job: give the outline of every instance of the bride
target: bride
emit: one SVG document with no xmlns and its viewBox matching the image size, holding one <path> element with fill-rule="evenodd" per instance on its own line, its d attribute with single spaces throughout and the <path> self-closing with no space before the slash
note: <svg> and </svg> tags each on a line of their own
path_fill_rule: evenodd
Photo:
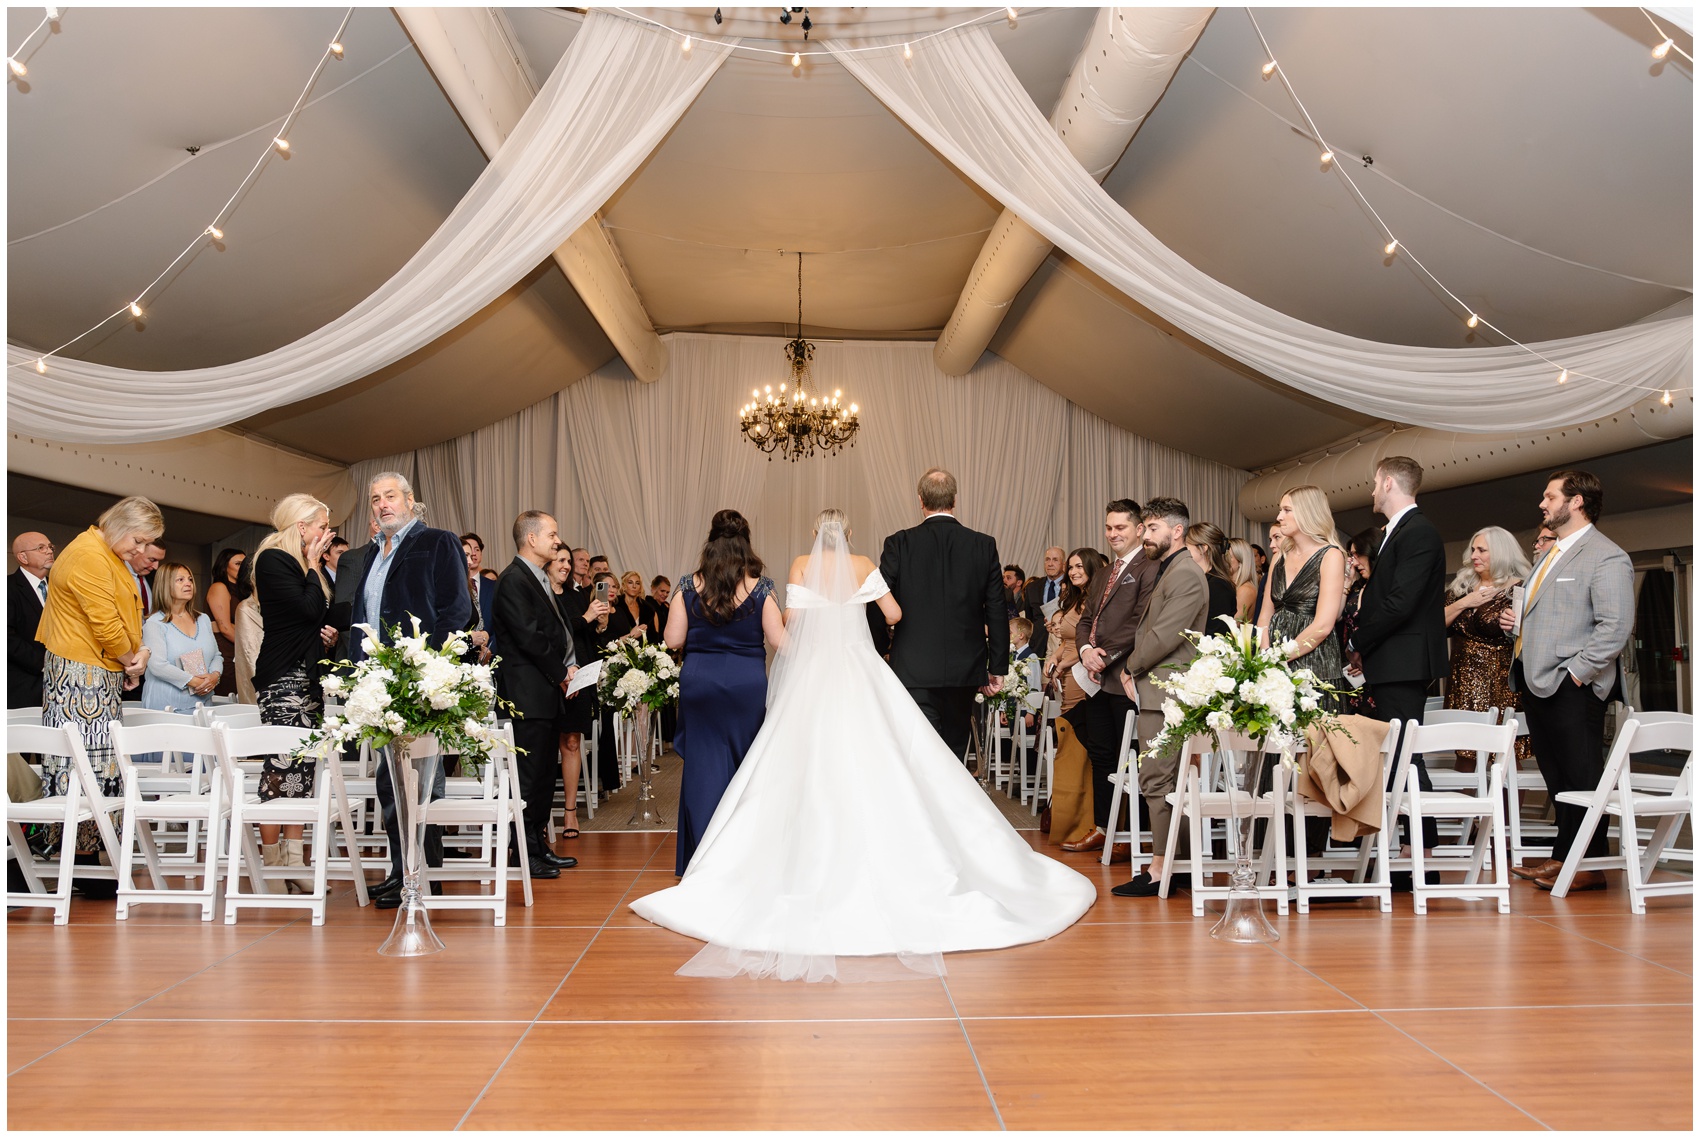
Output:
<svg viewBox="0 0 1700 1138">
<path fill-rule="evenodd" d="M 793 564 L 787 595 L 786 640 L 774 662 L 765 721 L 722 799 L 680 884 L 632 903 L 640 917 L 709 943 L 679 974 L 705 976 L 751 975 L 816 981 L 896 978 L 907 973 L 943 974 L 942 952 L 1004 947 L 1049 938 L 1078 920 L 1095 900 L 1095 887 L 1080 874 L 1034 851 L 1015 831 L 948 748 L 872 645 L 864 606 L 876 602 L 891 624 L 902 614 L 873 562 L 850 551 L 844 513 L 830 508 L 817 518 L 813 551 Z"/>
</svg>

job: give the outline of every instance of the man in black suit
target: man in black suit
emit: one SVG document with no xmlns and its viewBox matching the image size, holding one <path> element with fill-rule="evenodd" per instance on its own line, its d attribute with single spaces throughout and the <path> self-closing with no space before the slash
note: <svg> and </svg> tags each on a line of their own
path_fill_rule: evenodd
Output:
<svg viewBox="0 0 1700 1138">
<path fill-rule="evenodd" d="M 565 712 L 564 689 L 578 669 L 579 648 L 554 597 L 545 572 L 560 546 L 555 519 L 542 511 L 532 510 L 520 514 L 513 525 L 517 556 L 501 574 L 496 587 L 491 635 L 502 645 L 502 660 L 495 675 L 499 694 L 516 708 L 513 724 L 524 807 L 522 821 L 530 857 L 529 874 L 534 878 L 558 878 L 560 869 L 577 865 L 576 858 L 555 856 L 546 843 L 546 828 L 560 767 L 560 721 Z"/>
<path fill-rule="evenodd" d="M 1359 658 L 1376 719 L 1422 722 L 1427 691 L 1432 681 L 1447 674 L 1448 662 L 1444 613 L 1446 580 L 1445 547 L 1435 527 L 1418 509 L 1415 498 L 1424 471 L 1420 465 L 1406 456 L 1388 456 L 1377 465 L 1372 495 L 1373 509 L 1387 519 L 1374 571 L 1361 598 L 1357 628 L 1347 649 Z M 1413 758 L 1422 790 L 1432 789 L 1431 781 L 1422 758 Z M 1437 841 L 1433 820 L 1424 820 L 1424 847 L 1432 847 Z"/>
<path fill-rule="evenodd" d="M 154 601 L 153 590 L 155 572 L 166 556 L 166 549 L 160 542 L 156 541 L 134 548 L 124 559 L 129 566 L 136 585 L 141 612 L 141 620 L 145 623 L 153 608 Z M 121 695 L 123 701 L 140 703 L 142 695 L 142 684 L 139 680 L 134 685 L 125 687 Z"/>
<path fill-rule="evenodd" d="M 353 601 L 352 624 L 367 624 L 381 641 L 394 626 L 409 636 L 416 617 L 430 647 L 440 648 L 451 634 L 463 630 L 470 619 L 470 601 L 463 555 L 457 534 L 424 525 L 423 512 L 406 478 L 398 472 L 382 472 L 369 482 L 369 501 L 380 532 L 363 564 Z M 392 874 L 370 891 L 378 908 L 399 906 L 403 851 L 387 765 L 378 769 L 376 784 L 392 858 Z M 443 854 L 441 828 L 427 826 L 424 851 L 428 866 L 441 866 Z M 365 633 L 351 633 L 349 659 L 356 662 L 364 658 Z M 433 798 L 444 794 L 444 775 L 440 766 Z"/>
<path fill-rule="evenodd" d="M 47 574 L 55 559 L 55 547 L 43 534 L 34 531 L 18 534 L 10 548 L 18 568 L 9 575 L 7 615 L 8 629 L 8 708 L 41 707 L 45 647 L 35 639 L 45 600 Z"/>
<path fill-rule="evenodd" d="M 1058 599 L 1064 579 L 1066 552 L 1059 547 L 1050 547 L 1044 553 L 1044 576 L 1028 584 L 1024 590 L 1022 614 L 1034 625 L 1031 643 L 1034 654 L 1042 660 L 1048 656 L 1048 630 L 1045 623 L 1046 618 L 1045 605 Z"/>
<path fill-rule="evenodd" d="M 892 534 L 885 542 L 879 568 L 905 616 L 892 635 L 889 664 L 954 755 L 964 756 L 970 740 L 975 691 L 985 684 L 998 691 L 1009 666 L 1008 613 L 995 539 L 964 526 L 953 516 L 958 486 L 951 473 L 935 467 L 924 474 L 917 487 L 924 520 L 915 527 Z"/>
<path fill-rule="evenodd" d="M 332 603 L 327 622 L 339 629 L 339 640 L 336 649 L 336 659 L 350 658 L 349 630 L 352 622 L 356 595 L 366 575 L 367 565 L 372 553 L 381 546 L 376 540 L 380 529 L 374 516 L 370 521 L 369 541 L 361 547 L 343 551 L 339 556 L 333 587 Z"/>
</svg>

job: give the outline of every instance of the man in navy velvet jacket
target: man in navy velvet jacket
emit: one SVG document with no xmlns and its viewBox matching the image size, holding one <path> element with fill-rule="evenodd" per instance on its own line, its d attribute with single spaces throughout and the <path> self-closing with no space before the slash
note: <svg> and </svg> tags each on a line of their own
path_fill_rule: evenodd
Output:
<svg viewBox="0 0 1700 1138">
<path fill-rule="evenodd" d="M 427 527 L 408 480 L 397 472 L 383 472 L 371 480 L 369 501 L 380 530 L 361 568 L 361 577 L 353 598 L 353 624 L 366 623 L 384 637 L 393 625 L 410 635 L 414 616 L 418 618 L 430 645 L 440 648 L 451 633 L 467 628 L 472 614 L 465 559 L 458 536 L 449 531 Z M 380 909 L 398 906 L 402 867 L 402 849 L 387 766 L 378 769 L 377 788 L 391 851 L 392 873 L 370 892 Z M 441 829 L 427 826 L 425 853 L 428 865 L 442 865 Z M 362 660 L 365 635 L 356 629 L 350 636 L 350 660 Z M 443 775 L 440 767 L 433 798 L 443 794 Z"/>
</svg>

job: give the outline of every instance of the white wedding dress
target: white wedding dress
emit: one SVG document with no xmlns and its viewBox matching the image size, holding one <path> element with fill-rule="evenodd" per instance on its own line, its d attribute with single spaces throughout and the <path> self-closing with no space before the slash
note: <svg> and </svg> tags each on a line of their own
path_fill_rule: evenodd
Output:
<svg viewBox="0 0 1700 1138">
<path fill-rule="evenodd" d="M 841 530 L 830 524 L 818 538 L 803 585 L 789 585 L 787 639 L 772 670 L 765 722 L 726 791 L 680 884 L 633 902 L 633 911 L 659 925 L 709 943 L 679 974 L 847 981 L 943 974 L 942 952 L 1000 948 L 1049 938 L 1076 922 L 1095 901 L 1095 888 L 1085 877 L 1034 850 L 1019 836 L 939 736 L 871 643 L 864 606 L 889 591 L 877 569 L 857 588 Z"/>
</svg>

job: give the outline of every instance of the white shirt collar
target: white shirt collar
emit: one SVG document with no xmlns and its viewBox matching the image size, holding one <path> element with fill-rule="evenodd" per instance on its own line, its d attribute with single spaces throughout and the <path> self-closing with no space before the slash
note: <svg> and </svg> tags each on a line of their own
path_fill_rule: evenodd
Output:
<svg viewBox="0 0 1700 1138">
<path fill-rule="evenodd" d="M 1414 502 L 1395 513 L 1388 521 L 1384 529 L 1383 547 L 1390 537 L 1400 520 L 1408 513 L 1416 508 L 1416 503 Z"/>
<path fill-rule="evenodd" d="M 43 577 L 39 577 L 24 568 L 20 565 L 19 572 L 29 580 L 32 589 L 39 594 L 41 583 L 46 579 Z"/>
<path fill-rule="evenodd" d="M 1569 535 L 1556 541 L 1553 549 L 1547 556 L 1555 558 L 1570 550 L 1585 533 L 1594 528 L 1592 523 L 1588 523 Z"/>
<path fill-rule="evenodd" d="M 946 510 L 944 511 L 937 511 L 927 514 L 922 521 L 930 520 L 937 517 L 948 517 L 955 521 L 954 511 Z"/>
</svg>

